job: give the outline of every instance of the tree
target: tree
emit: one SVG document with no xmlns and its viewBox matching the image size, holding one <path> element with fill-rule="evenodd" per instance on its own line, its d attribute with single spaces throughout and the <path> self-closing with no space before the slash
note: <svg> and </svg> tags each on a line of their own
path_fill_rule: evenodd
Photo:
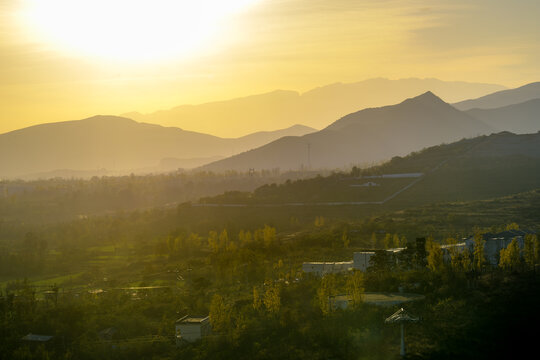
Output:
<svg viewBox="0 0 540 360">
<path fill-rule="evenodd" d="M 457 245 L 457 240 L 454 238 L 450 238 L 446 239 L 446 244 L 449 245 L 447 248 L 450 255 L 451 260 L 450 264 L 452 271 L 457 272 L 461 271 L 462 255 L 461 250 Z"/>
<path fill-rule="evenodd" d="M 321 216 L 317 216 L 314 223 L 315 227 L 320 228 L 324 226 L 325 224 L 325 218 Z"/>
<path fill-rule="evenodd" d="M 219 249 L 228 249 L 229 245 L 229 238 L 226 229 L 223 229 L 219 236 Z"/>
<path fill-rule="evenodd" d="M 505 270 L 515 271 L 518 267 L 520 263 L 520 250 L 519 245 L 515 237 L 511 242 L 506 249 L 501 249 L 500 254 L 499 266 Z"/>
<path fill-rule="evenodd" d="M 281 302 L 280 289 L 278 285 L 270 281 L 266 282 L 267 287 L 264 296 L 263 302 L 267 311 L 274 314 L 279 312 L 281 306 Z"/>
<path fill-rule="evenodd" d="M 258 290 L 257 287 L 253 287 L 253 308 L 257 311 L 261 309 L 262 304 L 262 300 Z"/>
<path fill-rule="evenodd" d="M 346 284 L 347 292 L 351 297 L 352 302 L 353 306 L 357 306 L 363 301 L 364 287 L 364 274 L 360 271 L 355 271 L 349 278 Z"/>
<path fill-rule="evenodd" d="M 462 252 L 461 257 L 461 269 L 466 272 L 468 272 L 472 270 L 472 263 L 471 254 L 469 249 L 466 245 Z"/>
<path fill-rule="evenodd" d="M 390 233 L 386 233 L 386 234 L 383 241 L 384 247 L 385 249 L 389 249 L 390 248 L 392 243 L 392 239 L 393 239 L 391 234 Z"/>
<path fill-rule="evenodd" d="M 208 237 L 208 243 L 210 248 L 213 253 L 215 253 L 219 252 L 219 247 L 218 236 L 216 231 L 210 231 Z"/>
<path fill-rule="evenodd" d="M 328 314 L 331 310 L 329 304 L 329 300 L 330 296 L 336 295 L 336 279 L 334 274 L 327 274 L 322 277 L 320 286 L 317 290 L 317 298 L 319 306 L 323 314 Z"/>
<path fill-rule="evenodd" d="M 486 262 L 485 253 L 485 241 L 480 233 L 476 233 L 474 237 L 474 250 L 473 254 L 474 262 L 473 266 L 476 271 L 482 271 Z"/>
<path fill-rule="evenodd" d="M 229 327 L 231 319 L 230 311 L 230 307 L 225 302 L 222 296 L 216 293 L 212 298 L 209 315 L 211 324 L 213 329 L 218 332 L 224 331 Z"/>
<path fill-rule="evenodd" d="M 378 242 L 377 236 L 375 232 L 373 232 L 371 236 L 370 242 L 371 246 L 373 249 L 377 248 Z"/>
<path fill-rule="evenodd" d="M 442 270 L 444 266 L 443 252 L 442 251 L 441 247 L 438 243 L 432 242 L 428 249 L 427 248 L 428 252 L 427 263 L 428 268 L 434 272 L 438 272 Z"/>
<path fill-rule="evenodd" d="M 401 247 L 401 241 L 398 234 L 397 233 L 393 235 L 393 240 L 392 238 L 393 246 L 394 248 L 398 248 Z"/>
<path fill-rule="evenodd" d="M 517 223 L 513 222 L 509 224 L 507 224 L 505 229 L 508 230 L 519 230 L 519 225 Z"/>
<path fill-rule="evenodd" d="M 537 236 L 532 234 L 526 234 L 524 241 L 524 257 L 527 267 L 531 269 L 535 267 L 538 262 L 539 250 L 539 246 Z"/>
<path fill-rule="evenodd" d="M 272 246 L 275 242 L 276 238 L 276 229 L 267 225 L 265 225 L 263 231 L 263 238 L 264 246 L 268 248 Z"/>
<path fill-rule="evenodd" d="M 349 247 L 350 243 L 350 239 L 347 234 L 347 232 L 345 229 L 342 234 L 342 238 L 341 238 L 343 245 L 343 247 L 347 249 Z"/>
</svg>

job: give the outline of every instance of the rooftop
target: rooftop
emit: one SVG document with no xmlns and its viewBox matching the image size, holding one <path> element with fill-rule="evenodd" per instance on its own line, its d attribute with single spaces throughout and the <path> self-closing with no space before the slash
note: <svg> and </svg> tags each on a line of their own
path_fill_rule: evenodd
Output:
<svg viewBox="0 0 540 360">
<path fill-rule="evenodd" d="M 203 317 L 194 317 L 187 315 L 177 320 L 176 323 L 191 324 L 196 324 L 204 322 L 208 320 L 209 318 L 209 316 Z"/>
</svg>

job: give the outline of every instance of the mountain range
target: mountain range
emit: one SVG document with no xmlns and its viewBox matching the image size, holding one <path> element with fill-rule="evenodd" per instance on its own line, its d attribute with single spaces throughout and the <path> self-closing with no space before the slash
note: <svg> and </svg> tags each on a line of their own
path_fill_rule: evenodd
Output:
<svg viewBox="0 0 540 360">
<path fill-rule="evenodd" d="M 417 150 L 442 143 L 494 132 L 495 128 L 486 124 L 466 113 L 458 110 L 443 101 L 431 92 L 427 92 L 419 96 L 408 99 L 396 105 L 361 110 L 341 118 L 321 131 L 298 137 L 285 137 L 256 149 L 233 156 L 204 166 L 208 170 L 224 170 L 229 169 L 244 170 L 248 168 L 270 168 L 295 169 L 303 167 L 316 168 L 328 168 L 345 167 L 357 164 L 363 165 L 385 160 L 398 155 L 404 155 Z"/>
<path fill-rule="evenodd" d="M 76 177 L 109 174 L 123 174 L 135 171 L 160 171 L 175 170 L 181 167 L 194 167 L 219 158 L 257 147 L 278 138 L 288 135 L 302 135 L 316 130 L 299 124 L 286 129 L 269 132 L 260 132 L 234 139 L 230 139 L 152 124 L 140 123 L 127 118 L 112 116 L 95 116 L 87 119 L 38 125 L 6 133 L 0 135 L 0 178 L 23 177 L 27 178 L 46 177 L 73 173 Z"/>
<path fill-rule="evenodd" d="M 506 89 L 501 85 L 460 82 L 451 82 L 434 79 L 420 79 L 414 78 L 395 80 L 377 78 L 353 83 L 337 83 L 316 88 L 303 93 L 295 91 L 278 90 L 267 93 L 228 100 L 211 102 L 198 105 L 181 105 L 168 110 L 163 110 L 147 114 L 135 112 L 126 113 L 121 115 L 138 121 L 180 127 L 185 129 L 227 137 L 256 131 L 262 128 L 285 128 L 297 122 L 316 128 L 322 128 L 339 118 L 353 112 L 369 107 L 378 107 L 396 103 L 427 91 L 432 91 L 449 103 L 476 97 Z"/>
<path fill-rule="evenodd" d="M 366 166 L 430 146 L 456 141 L 462 138 L 505 131 L 517 133 L 532 133 L 540 130 L 540 88 L 533 83 L 523 87 L 491 94 L 503 103 L 516 102 L 499 108 L 482 109 L 477 107 L 463 112 L 429 91 L 394 105 L 363 109 L 343 116 L 319 131 L 309 127 L 297 125 L 281 130 L 255 133 L 238 138 L 226 138 L 147 123 L 141 123 L 128 118 L 113 116 L 96 116 L 82 120 L 38 125 L 0 135 L 0 178 L 14 178 L 83 177 L 171 171 L 180 168 L 218 171 L 231 170 L 246 171 L 250 169 L 335 169 L 355 165 Z M 261 116 L 273 109 L 259 108 Z M 484 99 L 488 96 L 477 99 L 480 106 Z M 474 100 L 469 100 L 469 105 L 474 105 Z M 322 96 L 318 102 L 325 102 Z"/>
<path fill-rule="evenodd" d="M 540 98 L 540 82 L 533 82 L 517 88 L 503 90 L 474 99 L 470 99 L 452 104 L 455 108 L 462 110 L 468 110 L 476 108 L 483 109 L 490 109 L 502 107 L 527 101 Z"/>
<path fill-rule="evenodd" d="M 251 193 L 245 192 L 230 192 L 200 200 L 200 204 L 244 204 L 259 205 L 263 204 L 300 205 L 315 204 L 332 206 L 353 204 L 365 206 L 374 206 L 378 209 L 401 209 L 428 203 L 466 201 L 485 199 L 513 194 L 537 189 L 540 181 L 540 133 L 519 135 L 506 132 L 499 133 L 460 140 L 452 143 L 433 146 L 403 157 L 395 156 L 390 160 L 376 166 L 344 172 L 336 172 L 329 176 L 291 181 L 278 185 L 272 184 L 263 185 Z"/>
</svg>

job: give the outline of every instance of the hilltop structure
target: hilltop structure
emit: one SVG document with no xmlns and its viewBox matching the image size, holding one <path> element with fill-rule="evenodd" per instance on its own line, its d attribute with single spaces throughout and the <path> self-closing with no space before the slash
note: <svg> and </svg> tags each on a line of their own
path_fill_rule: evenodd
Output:
<svg viewBox="0 0 540 360">
<path fill-rule="evenodd" d="M 211 334 L 211 326 L 209 316 L 203 317 L 191 317 L 187 315 L 176 321 L 175 330 L 176 330 L 176 334 L 175 338 L 177 347 L 180 346 L 184 341 L 189 343 L 194 342 L 207 336 Z"/>
</svg>

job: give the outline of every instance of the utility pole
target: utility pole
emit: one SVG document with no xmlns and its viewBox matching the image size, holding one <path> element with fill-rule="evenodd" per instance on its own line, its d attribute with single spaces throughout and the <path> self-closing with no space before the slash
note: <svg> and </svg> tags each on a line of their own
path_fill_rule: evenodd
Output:
<svg viewBox="0 0 540 360">
<path fill-rule="evenodd" d="M 405 350 L 404 327 L 404 322 L 415 322 L 419 321 L 419 318 L 411 315 L 402 308 L 401 308 L 385 320 L 385 323 L 390 324 L 395 323 L 399 323 L 401 328 L 401 334 L 400 353 L 400 357 L 404 357 L 406 353 Z"/>
</svg>

